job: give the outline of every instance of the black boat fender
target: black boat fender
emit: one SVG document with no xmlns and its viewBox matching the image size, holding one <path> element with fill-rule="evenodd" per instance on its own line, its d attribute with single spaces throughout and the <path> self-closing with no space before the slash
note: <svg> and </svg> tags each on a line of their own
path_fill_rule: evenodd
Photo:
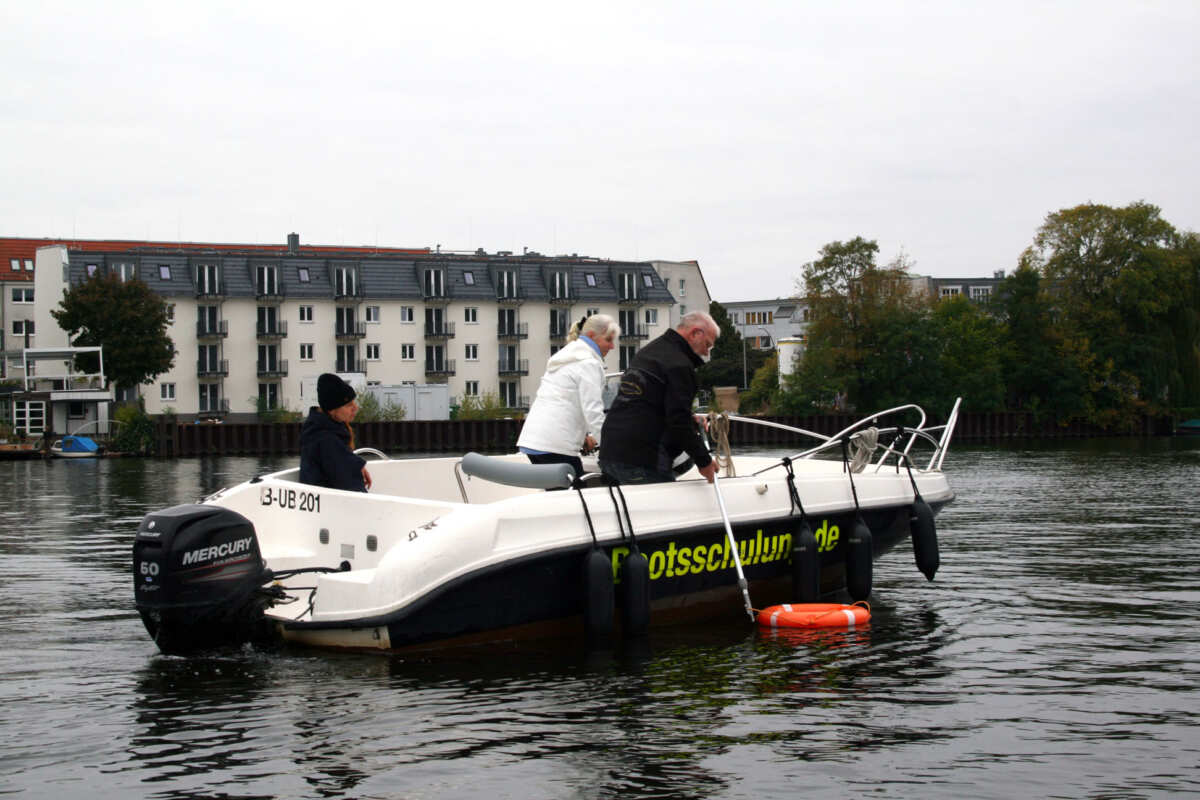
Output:
<svg viewBox="0 0 1200 800">
<path fill-rule="evenodd" d="M 925 576 L 927 580 L 932 581 L 940 565 L 939 548 L 933 512 L 930 506 L 918 496 L 912 507 L 912 513 L 910 517 L 910 531 L 916 566 Z"/>
<path fill-rule="evenodd" d="M 869 528 L 860 516 L 855 521 L 853 532 L 846 542 L 845 562 L 846 584 L 849 595 L 855 601 L 867 600 L 871 592 L 873 578 L 872 535 Z"/>
<path fill-rule="evenodd" d="M 600 547 L 596 546 L 590 549 L 584 560 L 584 614 L 585 630 L 589 637 L 595 638 L 609 636 L 614 628 L 614 601 L 615 597 L 612 565 L 610 559 Z"/>
<path fill-rule="evenodd" d="M 811 527 L 804 521 L 796 535 L 792 552 L 792 569 L 793 595 L 798 598 L 798 603 L 814 603 L 820 600 L 820 562 L 817 543 Z"/>
</svg>

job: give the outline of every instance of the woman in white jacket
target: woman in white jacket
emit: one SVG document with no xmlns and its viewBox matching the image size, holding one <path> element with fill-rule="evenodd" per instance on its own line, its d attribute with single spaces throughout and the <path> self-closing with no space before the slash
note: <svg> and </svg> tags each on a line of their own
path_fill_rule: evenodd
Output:
<svg viewBox="0 0 1200 800">
<path fill-rule="evenodd" d="M 610 316 L 597 314 L 580 320 L 572 327 L 567 345 L 551 357 L 517 442 L 518 449 L 533 463 L 569 463 L 579 475 L 583 473 L 580 449 L 590 450 L 598 445 L 604 418 L 602 395 L 605 378 L 604 358 L 616 345 L 621 329 Z"/>
</svg>

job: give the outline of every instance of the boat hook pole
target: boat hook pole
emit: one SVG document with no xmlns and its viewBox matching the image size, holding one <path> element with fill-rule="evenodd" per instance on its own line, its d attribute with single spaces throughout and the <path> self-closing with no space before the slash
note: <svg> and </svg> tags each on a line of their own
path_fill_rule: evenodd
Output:
<svg viewBox="0 0 1200 800">
<path fill-rule="evenodd" d="M 713 484 L 732 555 L 738 578 L 738 584 L 744 599 L 745 610 L 753 623 L 757 619 L 751 603 L 748 591 L 748 585 L 740 559 L 737 543 L 733 533 L 723 496 L 720 490 L 719 475 L 720 468 L 718 463 L 718 468 L 713 477 Z M 702 433 L 702 437 L 711 453 L 713 449 L 706 435 Z"/>
</svg>

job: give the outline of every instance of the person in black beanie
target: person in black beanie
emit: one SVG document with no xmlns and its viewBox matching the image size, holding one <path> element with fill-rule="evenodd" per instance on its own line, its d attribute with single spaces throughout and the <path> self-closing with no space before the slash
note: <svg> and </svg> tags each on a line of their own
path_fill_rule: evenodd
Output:
<svg viewBox="0 0 1200 800">
<path fill-rule="evenodd" d="M 364 458 L 354 454 L 354 438 L 350 423 L 358 411 L 355 390 L 338 376 L 330 373 L 324 373 L 318 377 L 317 388 L 318 406 L 311 407 L 300 433 L 300 482 L 328 488 L 366 492 L 372 483 Z"/>
</svg>

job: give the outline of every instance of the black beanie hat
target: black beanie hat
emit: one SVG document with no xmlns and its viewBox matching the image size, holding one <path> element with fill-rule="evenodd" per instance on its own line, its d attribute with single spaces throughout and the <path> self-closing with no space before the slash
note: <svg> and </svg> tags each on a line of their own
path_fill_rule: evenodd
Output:
<svg viewBox="0 0 1200 800">
<path fill-rule="evenodd" d="M 317 395 L 319 408 L 327 412 L 339 408 L 353 400 L 356 396 L 355 390 L 348 384 L 336 375 L 331 373 L 324 373 L 319 376 L 317 384 Z"/>
</svg>

